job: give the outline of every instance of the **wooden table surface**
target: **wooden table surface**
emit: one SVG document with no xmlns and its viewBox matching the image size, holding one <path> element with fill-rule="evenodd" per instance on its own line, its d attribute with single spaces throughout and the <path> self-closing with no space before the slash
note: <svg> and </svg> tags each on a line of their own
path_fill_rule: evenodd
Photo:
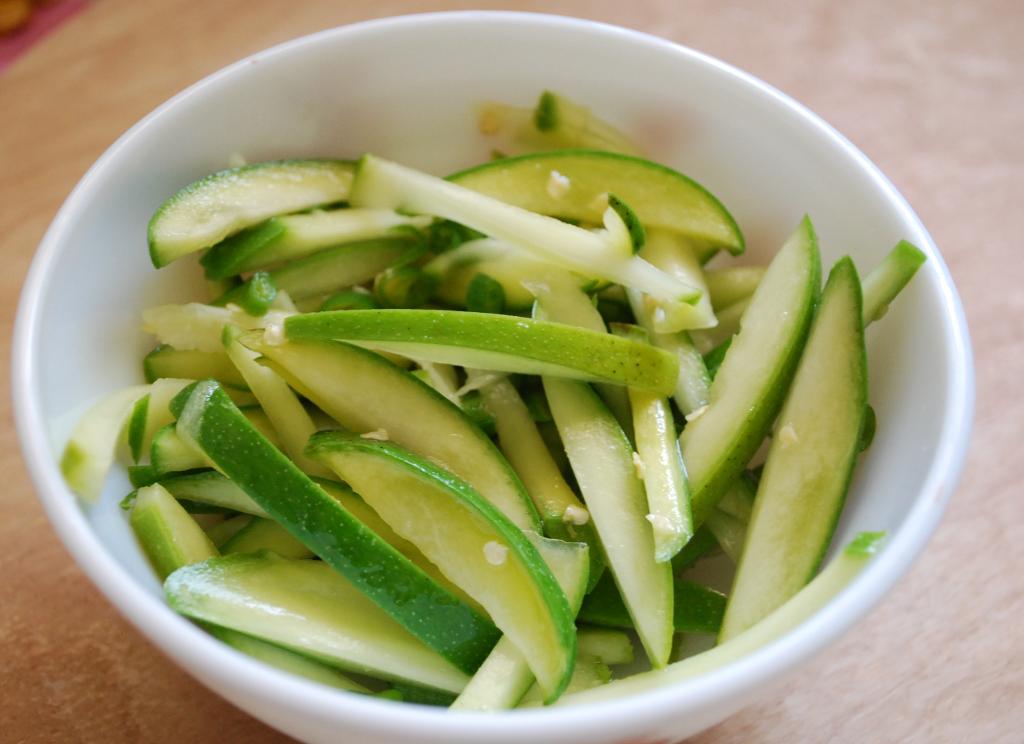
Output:
<svg viewBox="0 0 1024 744">
<path fill-rule="evenodd" d="M 0 228 L 4 374 L 9 368 L 9 340 L 19 288 L 36 245 L 60 203 L 94 159 L 132 123 L 178 90 L 239 57 L 295 36 L 372 17 L 430 10 L 483 7 L 541 10 L 611 22 L 667 37 L 738 65 L 802 101 L 853 140 L 889 176 L 922 217 L 946 257 L 967 309 L 976 357 L 978 398 L 974 437 L 964 478 L 937 535 L 898 590 L 848 636 L 793 677 L 780 692 L 696 738 L 700 742 L 1024 742 L 1024 545 L 1019 532 L 1024 509 L 1020 470 L 1024 422 L 1024 248 L 1024 84 L 1024 5 L 1018 1 L 784 0 L 754 4 L 721 0 L 605 2 L 408 2 L 372 0 L 286 2 L 271 0 L 98 0 L 0 75 Z M 148 645 L 94 590 L 57 541 L 34 497 L 13 430 L 8 392 L 3 392 L 0 462 L 0 740 L 15 742 L 278 742 L 285 738 L 213 696 Z"/>
</svg>

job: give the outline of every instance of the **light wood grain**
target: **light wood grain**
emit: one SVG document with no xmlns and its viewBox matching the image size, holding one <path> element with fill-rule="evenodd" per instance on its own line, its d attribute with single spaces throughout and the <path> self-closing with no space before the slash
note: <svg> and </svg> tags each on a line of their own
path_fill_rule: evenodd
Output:
<svg viewBox="0 0 1024 744">
<path fill-rule="evenodd" d="M 127 127 L 170 95 L 230 61 L 290 37 L 366 18 L 416 11 L 487 6 L 556 12 L 618 23 L 682 42 L 745 68 L 809 105 L 864 150 L 908 198 L 939 243 L 966 304 L 977 361 L 978 401 L 974 441 L 963 483 L 930 547 L 890 599 L 843 640 L 789 680 L 779 693 L 695 739 L 702 744 L 753 742 L 1016 742 L 1024 740 L 1024 551 L 1019 447 L 1024 437 L 1024 289 L 1022 178 L 1024 172 L 1023 5 L 1014 0 L 975 2 L 789 0 L 769 3 L 697 2 L 456 2 L 222 0 L 218 2 L 100 0 L 0 76 L 0 244 L 5 266 L 0 278 L 4 339 L 0 369 L 9 370 L 9 340 L 18 291 L 34 248 L 63 198 L 94 159 Z M 0 740 L 18 742 L 277 742 L 285 739 L 205 691 L 148 645 L 94 590 L 60 546 L 40 510 L 20 460 L 6 391 L 2 398 L 0 525 Z"/>
</svg>

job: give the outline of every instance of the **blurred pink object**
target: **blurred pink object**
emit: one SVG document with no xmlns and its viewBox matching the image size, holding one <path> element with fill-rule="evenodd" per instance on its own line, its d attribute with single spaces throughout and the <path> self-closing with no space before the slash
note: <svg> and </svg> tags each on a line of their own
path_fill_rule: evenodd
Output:
<svg viewBox="0 0 1024 744">
<path fill-rule="evenodd" d="M 25 26 L 8 36 L 0 37 L 0 73 L 34 44 L 86 6 L 89 0 L 59 0 L 34 9 L 31 18 Z"/>
</svg>

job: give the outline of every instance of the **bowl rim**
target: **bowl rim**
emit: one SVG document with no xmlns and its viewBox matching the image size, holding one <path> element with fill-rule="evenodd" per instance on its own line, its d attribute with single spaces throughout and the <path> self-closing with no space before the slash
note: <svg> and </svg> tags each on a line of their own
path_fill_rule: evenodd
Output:
<svg viewBox="0 0 1024 744">
<path fill-rule="evenodd" d="M 130 623 L 168 656 L 213 690 L 222 683 L 256 699 L 273 699 L 276 705 L 314 718 L 358 722 L 362 728 L 386 734 L 429 725 L 432 738 L 504 735 L 531 736 L 570 726 L 577 732 L 630 734 L 632 720 L 665 721 L 683 709 L 692 710 L 749 692 L 777 674 L 794 669 L 861 620 L 908 570 L 936 528 L 957 483 L 966 457 L 974 409 L 974 373 L 971 347 L 964 311 L 947 267 L 930 235 L 905 199 L 873 163 L 846 138 L 803 105 L 754 76 L 706 54 L 647 33 L 593 21 L 550 14 L 503 11 L 456 11 L 415 14 L 376 19 L 319 31 L 261 50 L 213 73 L 170 98 L 127 130 L 98 158 L 68 196 L 42 238 L 27 275 L 19 301 L 12 346 L 12 390 L 16 428 L 23 455 L 40 501 L 65 547 L 94 584 Z M 702 676 L 601 703 L 483 714 L 404 704 L 337 691 L 269 667 L 232 650 L 181 617 L 145 589 L 106 550 L 63 481 L 47 435 L 36 368 L 42 304 L 53 266 L 68 238 L 70 222 L 87 202 L 92 188 L 117 161 L 119 152 L 163 113 L 257 60 L 266 60 L 323 40 L 344 44 L 345 37 L 408 25 L 493 22 L 537 24 L 572 33 L 604 35 L 611 42 L 623 40 L 648 46 L 712 69 L 760 92 L 824 136 L 871 179 L 909 225 L 917 229 L 917 243 L 929 258 L 927 269 L 936 273 L 941 316 L 951 351 L 946 397 L 950 400 L 947 422 L 926 478 L 908 514 L 880 553 L 837 597 L 794 630 L 740 660 Z"/>
</svg>

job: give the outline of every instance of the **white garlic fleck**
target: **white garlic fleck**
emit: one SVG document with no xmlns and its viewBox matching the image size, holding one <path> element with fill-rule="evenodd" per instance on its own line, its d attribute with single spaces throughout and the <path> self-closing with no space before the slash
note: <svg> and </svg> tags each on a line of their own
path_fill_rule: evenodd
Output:
<svg viewBox="0 0 1024 744">
<path fill-rule="evenodd" d="M 285 344 L 285 337 L 282 323 L 269 323 L 264 330 L 263 339 L 268 346 L 279 346 Z"/>
<path fill-rule="evenodd" d="M 692 422 L 699 418 L 706 413 L 709 407 L 707 404 L 696 409 L 690 413 L 685 416 L 687 423 Z"/>
<path fill-rule="evenodd" d="M 484 557 L 489 564 L 496 566 L 502 565 L 506 562 L 509 548 L 505 545 L 495 541 L 488 541 L 483 547 Z"/>
<path fill-rule="evenodd" d="M 590 518 L 589 512 L 584 508 L 569 504 L 565 509 L 562 516 L 563 522 L 579 526 L 587 523 Z"/>
<path fill-rule="evenodd" d="M 549 176 L 546 186 L 547 193 L 553 198 L 558 199 L 564 197 L 569 191 L 571 184 L 570 179 L 556 170 L 551 170 Z"/>
<path fill-rule="evenodd" d="M 668 536 L 676 534 L 678 531 L 670 520 L 663 515 L 648 514 L 645 518 L 651 524 L 655 534 L 661 536 Z"/>
<path fill-rule="evenodd" d="M 632 461 L 636 475 L 641 481 L 645 479 L 646 472 L 644 463 L 638 452 L 632 452 Z"/>
<path fill-rule="evenodd" d="M 799 440 L 798 436 L 792 424 L 787 423 L 786 425 L 780 428 L 777 435 L 781 446 L 784 448 L 797 443 Z"/>
</svg>

